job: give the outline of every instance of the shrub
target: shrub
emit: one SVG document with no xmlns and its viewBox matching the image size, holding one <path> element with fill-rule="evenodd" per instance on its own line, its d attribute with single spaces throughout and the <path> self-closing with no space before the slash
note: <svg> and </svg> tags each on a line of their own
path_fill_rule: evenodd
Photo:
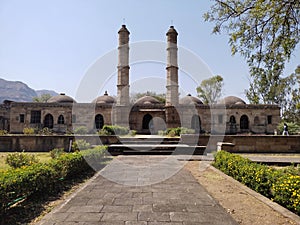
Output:
<svg viewBox="0 0 300 225">
<path fill-rule="evenodd" d="M 29 166 L 33 164 L 38 162 L 38 160 L 35 156 L 35 155 L 22 152 L 16 152 L 18 153 L 14 153 L 8 154 L 5 160 L 6 163 L 13 168 L 19 168 L 23 166 Z"/>
<path fill-rule="evenodd" d="M 57 191 L 61 184 L 62 185 L 64 180 L 68 180 L 77 177 L 81 174 L 92 170 L 88 163 L 86 162 L 85 157 L 90 157 L 89 155 L 97 156 L 97 160 L 101 162 L 101 157 L 105 157 L 105 147 L 99 147 L 90 151 L 63 154 L 56 158 L 51 160 L 47 163 L 36 163 L 29 166 L 8 170 L 0 174 L 0 215 L 9 207 L 21 199 L 23 199 L 32 195 L 45 195 Z"/>
<path fill-rule="evenodd" d="M 194 134 L 195 132 L 195 130 L 193 129 L 191 129 L 183 127 L 179 127 L 175 128 L 169 128 L 165 131 L 163 131 L 162 135 L 167 135 L 171 137 L 178 136 L 180 136 L 182 134 Z"/>
<path fill-rule="evenodd" d="M 263 195 L 272 199 L 276 202 L 280 204 L 290 210 L 300 215 L 300 179 L 299 170 L 291 167 L 283 170 L 277 170 L 264 165 L 258 164 L 253 162 L 238 155 L 233 154 L 223 151 L 219 151 L 215 156 L 215 161 L 213 165 L 229 176 L 231 176 L 237 180 Z"/>
<path fill-rule="evenodd" d="M 50 154 L 51 158 L 55 159 L 56 158 L 60 157 L 61 155 L 66 153 L 64 150 L 64 148 L 56 148 L 52 150 L 51 149 Z"/>
<path fill-rule="evenodd" d="M 82 139 L 77 139 L 79 140 L 73 141 L 72 146 L 72 150 L 75 151 L 89 149 L 90 147 L 90 143 L 89 143 L 86 141 Z"/>
<path fill-rule="evenodd" d="M 102 167 L 102 164 L 104 157 L 108 155 L 106 149 L 107 151 L 107 147 L 105 146 L 97 146 L 92 149 L 85 150 L 81 151 L 81 152 L 87 163 L 93 167 L 93 168 L 98 170 L 99 169 Z"/>
<path fill-rule="evenodd" d="M 6 130 L 0 130 L 0 136 L 5 135 L 9 134 L 8 133 L 8 131 Z"/>
<path fill-rule="evenodd" d="M 35 132 L 37 131 L 33 128 L 29 127 L 25 127 L 23 130 L 23 133 L 28 135 L 33 134 L 37 133 Z"/>
<path fill-rule="evenodd" d="M 38 130 L 38 134 L 43 135 L 52 135 L 53 133 L 53 131 L 47 127 L 42 128 L 44 129 Z"/>
<path fill-rule="evenodd" d="M 110 135 L 125 135 L 129 133 L 129 129 L 126 127 L 119 126 L 117 125 L 104 125 L 102 129 L 100 129 L 104 132 L 103 133 Z"/>
<path fill-rule="evenodd" d="M 130 130 L 129 133 L 130 136 L 135 136 L 137 132 L 136 130 Z"/>
<path fill-rule="evenodd" d="M 78 126 L 80 127 L 76 127 L 73 132 L 75 133 L 73 134 L 87 134 L 88 132 L 88 131 L 87 127 L 83 126 Z"/>
</svg>

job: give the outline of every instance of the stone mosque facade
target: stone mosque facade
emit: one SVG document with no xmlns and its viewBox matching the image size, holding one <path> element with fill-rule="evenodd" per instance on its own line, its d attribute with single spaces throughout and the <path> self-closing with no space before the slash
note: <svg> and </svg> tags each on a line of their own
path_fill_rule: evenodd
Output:
<svg viewBox="0 0 300 225">
<path fill-rule="evenodd" d="M 178 71 L 177 58 L 177 32 L 172 25 L 166 33 L 167 39 L 166 96 L 166 102 L 163 104 L 153 97 L 149 96 L 142 97 L 134 103 L 130 103 L 129 92 L 129 78 L 130 74 L 129 59 L 129 32 L 124 24 L 119 31 L 118 64 L 117 97 L 115 98 L 106 93 L 102 96 L 97 97 L 92 103 L 78 103 L 72 98 L 64 94 L 52 97 L 46 103 L 30 102 L 15 102 L 7 100 L 0 104 L 0 129 L 9 131 L 11 133 L 22 133 L 24 128 L 28 127 L 41 128 L 47 127 L 57 133 L 67 133 L 77 126 L 86 126 L 92 133 L 100 129 L 105 125 L 110 125 L 114 124 L 128 127 L 132 130 L 136 130 L 137 133 L 144 134 L 156 133 L 167 128 L 184 127 L 193 129 L 197 132 L 236 134 L 243 133 L 266 134 L 273 134 L 280 120 L 280 108 L 276 105 L 257 105 L 247 104 L 241 99 L 237 97 L 231 96 L 226 97 L 217 104 L 211 105 L 203 104 L 199 98 L 188 95 L 179 99 Z"/>
</svg>

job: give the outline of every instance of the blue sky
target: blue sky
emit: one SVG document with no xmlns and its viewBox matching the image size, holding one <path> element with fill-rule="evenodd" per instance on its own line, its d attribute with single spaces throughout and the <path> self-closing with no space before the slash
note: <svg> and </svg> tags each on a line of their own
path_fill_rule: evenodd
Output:
<svg viewBox="0 0 300 225">
<path fill-rule="evenodd" d="M 213 74 L 220 74 L 224 79 L 224 95 L 235 95 L 244 98 L 244 91 L 249 85 L 247 65 L 239 55 L 231 56 L 227 35 L 211 35 L 213 25 L 204 21 L 202 16 L 209 8 L 212 3 L 211 1 L 179 0 L 154 0 L 150 1 L 142 0 L 122 1 L 112 0 L 108 1 L 92 0 L 25 0 L 0 0 L 0 77 L 9 80 L 18 80 L 26 83 L 34 89 L 50 89 L 75 97 L 83 78 L 93 63 L 106 54 L 116 49 L 118 44 L 117 33 L 124 21 L 130 32 L 130 42 L 156 41 L 165 42 L 166 38 L 166 33 L 170 25 L 174 25 L 179 34 L 177 43 L 183 48 L 188 49 L 201 58 Z M 135 84 L 144 78 L 148 79 L 137 86 L 152 90 L 150 86 L 149 77 L 165 77 L 165 65 L 158 65 L 149 62 L 131 66 L 131 92 L 141 91 Z M 180 72 L 180 85 L 186 92 L 196 95 L 196 83 Z M 116 76 L 107 76 L 109 83 L 99 84 L 99 94 L 103 94 L 104 90 L 108 90 L 111 95 L 116 95 Z M 300 50 L 298 46 L 285 72 L 290 75 L 299 63 Z M 164 83 L 152 78 L 154 84 L 164 87 Z"/>
</svg>

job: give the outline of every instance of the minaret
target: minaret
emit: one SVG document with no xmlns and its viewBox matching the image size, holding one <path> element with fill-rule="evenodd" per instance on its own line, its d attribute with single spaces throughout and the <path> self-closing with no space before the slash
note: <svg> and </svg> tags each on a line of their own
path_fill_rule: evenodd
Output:
<svg viewBox="0 0 300 225">
<path fill-rule="evenodd" d="M 178 34 L 176 30 L 175 31 L 174 26 L 170 26 L 170 27 L 166 35 L 167 35 L 167 68 L 166 66 L 167 74 L 167 82 L 166 86 L 167 90 L 166 97 L 166 103 L 165 108 L 166 122 L 167 128 L 169 128 L 180 127 L 181 125 L 180 117 L 177 110 L 178 108 L 179 96 L 178 87 L 178 72 L 177 51 L 178 51 L 177 44 L 177 38 Z"/>
<path fill-rule="evenodd" d="M 177 38 L 178 34 L 176 30 L 175 31 L 174 26 L 170 26 L 170 28 L 167 33 L 167 68 L 166 66 L 167 74 L 167 82 L 166 89 L 167 87 L 166 102 L 166 106 L 177 106 L 178 104 L 179 99 L 178 86 L 178 72 L 177 51 L 178 51 L 177 44 Z"/>
<path fill-rule="evenodd" d="M 113 109 L 112 114 L 113 124 L 122 126 L 129 127 L 129 113 L 130 109 L 129 92 L 129 68 L 130 70 L 129 63 L 129 36 L 130 32 L 127 30 L 126 25 L 122 25 L 121 29 L 118 32 L 119 36 L 118 57 L 118 69 L 117 92 L 117 99 L 115 107 Z"/>
<path fill-rule="evenodd" d="M 129 63 L 129 36 L 130 32 L 127 30 L 126 25 L 122 25 L 121 29 L 118 32 L 119 36 L 118 59 L 118 76 L 117 87 L 118 91 L 117 96 L 117 105 L 128 106 L 129 104 L 129 68 L 130 70 Z"/>
</svg>

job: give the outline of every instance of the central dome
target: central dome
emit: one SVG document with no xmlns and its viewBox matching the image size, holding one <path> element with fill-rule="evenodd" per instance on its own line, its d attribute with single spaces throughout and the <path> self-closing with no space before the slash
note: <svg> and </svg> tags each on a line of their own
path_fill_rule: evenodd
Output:
<svg viewBox="0 0 300 225">
<path fill-rule="evenodd" d="M 114 104 L 115 102 L 115 98 L 111 96 L 108 95 L 107 90 L 103 96 L 100 96 L 93 100 L 92 103 L 99 104 Z"/>
<path fill-rule="evenodd" d="M 188 94 L 188 95 L 184 97 L 179 100 L 179 104 L 186 105 L 202 105 L 203 103 L 199 98 L 192 96 L 190 95 L 192 94 Z"/>
<path fill-rule="evenodd" d="M 68 96 L 63 93 L 59 94 L 61 95 L 54 96 L 47 100 L 47 103 L 76 103 L 76 102 L 72 97 Z"/>
<path fill-rule="evenodd" d="M 135 102 L 134 106 L 135 105 L 140 106 L 145 105 L 158 104 L 162 103 L 155 98 L 151 96 L 144 96 L 140 98 Z"/>
</svg>

